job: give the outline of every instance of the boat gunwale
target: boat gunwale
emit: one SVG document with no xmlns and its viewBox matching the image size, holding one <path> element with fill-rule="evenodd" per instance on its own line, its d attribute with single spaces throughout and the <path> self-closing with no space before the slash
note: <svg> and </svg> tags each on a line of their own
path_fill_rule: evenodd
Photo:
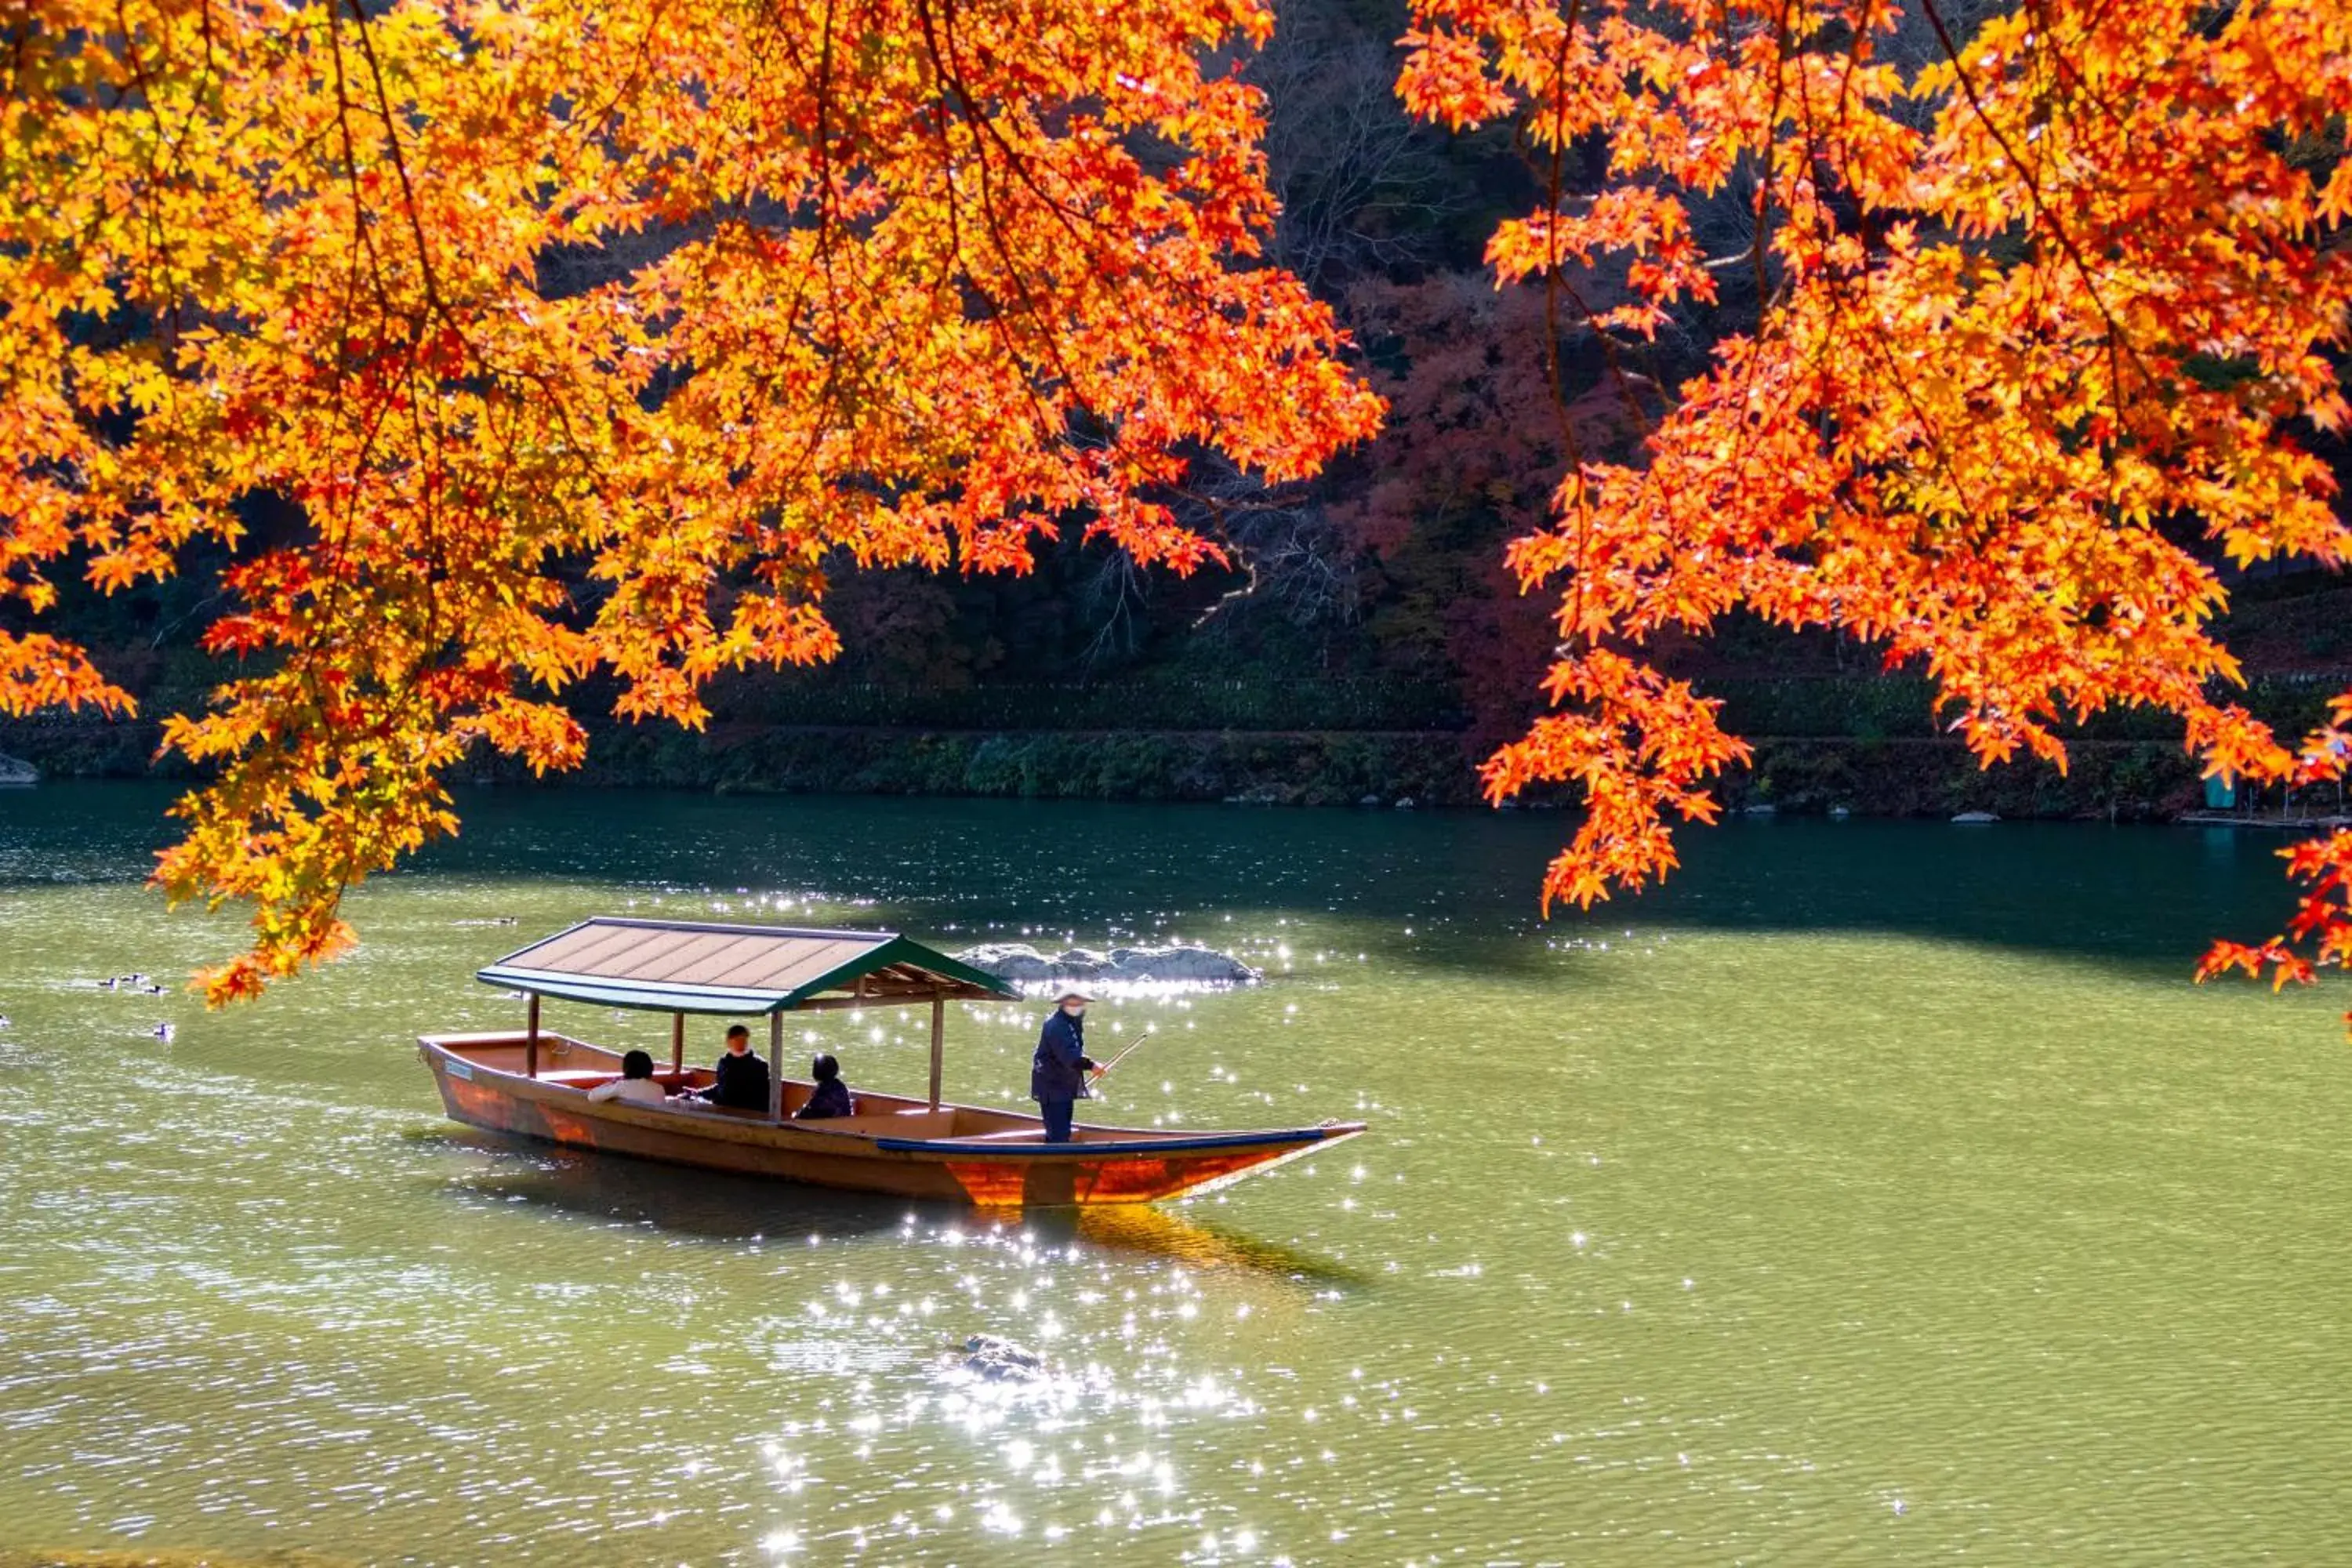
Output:
<svg viewBox="0 0 2352 1568">
<path fill-rule="evenodd" d="M 1003 1142 L 991 1144 L 973 1140 L 919 1140 L 874 1135 L 875 1147 L 893 1152 L 949 1154 L 982 1159 L 1079 1158 L 1108 1154 L 1126 1156 L 1171 1152 L 1192 1152 L 1294 1142 L 1304 1148 L 1318 1142 L 1336 1142 L 1367 1131 L 1367 1123 L 1335 1123 L 1328 1126 L 1272 1130 L 1248 1130 L 1227 1132 L 1164 1134 L 1154 1129 L 1145 1137 L 1122 1142 L 1082 1142 L 1024 1145 Z M 1127 1131 L 1131 1130 L 1095 1127 L 1093 1131 Z"/>
</svg>

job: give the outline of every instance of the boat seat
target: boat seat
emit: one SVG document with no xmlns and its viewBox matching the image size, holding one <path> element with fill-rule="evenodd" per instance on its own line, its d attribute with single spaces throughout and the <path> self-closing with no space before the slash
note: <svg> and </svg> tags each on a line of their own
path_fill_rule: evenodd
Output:
<svg viewBox="0 0 2352 1568">
<path fill-rule="evenodd" d="M 615 1069 L 603 1068 L 547 1069 L 540 1074 L 538 1081 L 587 1089 L 619 1079 L 623 1075 Z M 673 1073 L 665 1068 L 656 1071 L 651 1080 L 662 1086 L 667 1092 L 673 1094 L 696 1087 L 692 1069 Z"/>
</svg>

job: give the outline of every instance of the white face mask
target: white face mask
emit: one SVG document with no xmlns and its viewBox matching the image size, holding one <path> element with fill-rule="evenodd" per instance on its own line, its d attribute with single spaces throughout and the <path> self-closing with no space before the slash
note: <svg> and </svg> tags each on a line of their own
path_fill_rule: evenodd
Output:
<svg viewBox="0 0 2352 1568">
<path fill-rule="evenodd" d="M 1075 1018 L 1083 1018 L 1087 1010 L 1086 1005 L 1081 1003 L 1065 1003 L 1063 1006 L 1063 1012 Z"/>
</svg>

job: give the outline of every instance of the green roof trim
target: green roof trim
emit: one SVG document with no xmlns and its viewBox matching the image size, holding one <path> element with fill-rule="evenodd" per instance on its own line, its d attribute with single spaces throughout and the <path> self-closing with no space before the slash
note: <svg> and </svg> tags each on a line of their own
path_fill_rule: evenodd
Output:
<svg viewBox="0 0 2352 1568">
<path fill-rule="evenodd" d="M 963 963 L 901 935 L 893 935 L 888 942 L 864 959 L 847 963 L 793 992 L 792 1005 L 816 997 L 827 990 L 851 987 L 861 976 L 895 964 L 908 965 L 990 992 L 998 999 L 1015 999 L 1019 994 L 1003 978 Z"/>
</svg>

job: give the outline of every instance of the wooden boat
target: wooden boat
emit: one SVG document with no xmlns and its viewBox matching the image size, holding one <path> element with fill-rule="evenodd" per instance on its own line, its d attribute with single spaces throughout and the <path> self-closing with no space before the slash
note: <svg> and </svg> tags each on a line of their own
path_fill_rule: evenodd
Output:
<svg viewBox="0 0 2352 1568">
<path fill-rule="evenodd" d="M 522 1031 L 422 1037 L 418 1047 L 455 1121 L 577 1148 L 836 1187 L 995 1205 L 1083 1205 L 1139 1203 L 1204 1192 L 1362 1132 L 1364 1123 L 1329 1121 L 1306 1128 L 1217 1131 L 1078 1125 L 1068 1143 L 1045 1143 L 1037 1116 L 942 1100 L 944 1016 L 948 1001 L 1017 999 L 1007 983 L 895 933 L 595 918 L 520 950 L 477 972 L 480 981 L 521 992 L 529 1004 Z M 671 1013 L 671 1062 L 655 1077 L 672 1096 L 712 1084 L 714 1073 L 683 1061 L 687 1016 L 767 1016 L 772 1100 L 765 1113 L 671 1100 L 664 1107 L 591 1099 L 588 1091 L 620 1076 L 621 1052 L 541 1028 L 542 998 Z M 859 1092 L 851 1117 L 794 1121 L 814 1086 L 782 1074 L 782 1019 L 787 1013 L 924 1005 L 930 1006 L 930 1068 L 928 1098 Z"/>
</svg>

